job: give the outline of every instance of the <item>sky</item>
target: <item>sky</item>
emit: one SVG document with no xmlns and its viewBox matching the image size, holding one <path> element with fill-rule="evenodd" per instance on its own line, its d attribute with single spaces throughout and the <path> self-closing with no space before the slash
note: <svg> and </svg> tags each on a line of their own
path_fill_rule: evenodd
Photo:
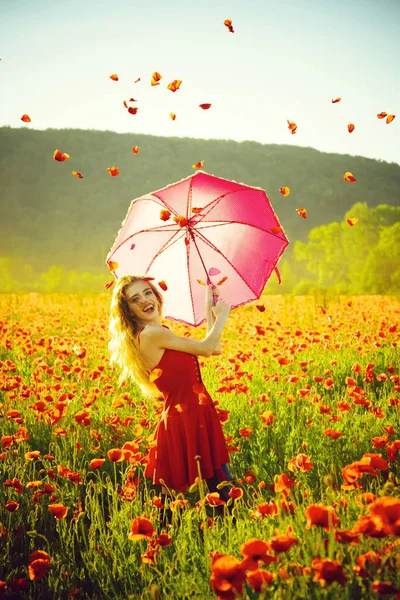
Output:
<svg viewBox="0 0 400 600">
<path fill-rule="evenodd" d="M 169 0 L 126 0 L 0 0 L 0 126 L 27 127 L 32 129 L 65 128 L 108 130 L 125 133 L 139 133 L 166 136 L 212 139 L 252 140 L 265 144 L 285 144 L 315 148 L 321 151 L 362 156 L 400 164 L 400 71 L 397 66 L 400 53 L 400 0 Z M 130 115 L 122 103 L 134 97 L 137 115 Z M 383 111 L 398 117 L 389 125 L 375 116 Z M 173 94 L 166 86 L 175 79 L 183 80 L 180 89 Z M 163 75 L 159 86 L 150 86 L 151 74 L 156 71 Z M 289 133 L 287 119 L 297 124 L 296 135 Z M 230 33 L 224 25 L 224 19 L 231 19 L 235 33 Z M 25 124 L 20 119 L 23 114 L 30 115 L 31 123 Z M 198 108 L 201 103 L 212 103 L 209 111 Z M 350 135 L 346 125 L 351 122 L 356 129 Z M 116 73 L 120 79 L 115 82 L 109 78 Z M 338 97 L 343 99 L 334 105 L 331 100 Z M 174 122 L 168 115 L 172 112 L 176 114 Z"/>
</svg>

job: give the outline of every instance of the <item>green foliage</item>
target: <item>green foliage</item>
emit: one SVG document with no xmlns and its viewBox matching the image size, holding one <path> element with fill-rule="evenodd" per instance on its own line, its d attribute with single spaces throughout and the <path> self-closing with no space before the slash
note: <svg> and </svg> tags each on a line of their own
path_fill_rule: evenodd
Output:
<svg viewBox="0 0 400 600">
<path fill-rule="evenodd" d="M 346 221 L 321 226 L 310 231 L 307 242 L 296 241 L 290 264 L 290 276 L 296 280 L 295 284 L 292 288 L 293 293 L 327 292 L 337 294 L 372 294 L 399 293 L 400 286 L 400 208 L 386 205 L 379 205 L 375 208 L 369 208 L 366 203 L 357 203 L 345 214 L 345 219 L 356 217 L 360 221 L 351 228 Z"/>
</svg>

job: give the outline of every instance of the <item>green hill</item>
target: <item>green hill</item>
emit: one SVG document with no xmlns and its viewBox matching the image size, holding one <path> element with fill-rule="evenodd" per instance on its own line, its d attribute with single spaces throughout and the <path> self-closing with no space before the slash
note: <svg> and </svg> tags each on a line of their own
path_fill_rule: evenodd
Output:
<svg viewBox="0 0 400 600">
<path fill-rule="evenodd" d="M 385 204 L 400 206 L 400 166 L 360 157 L 323 153 L 313 149 L 279 145 L 263 145 L 258 143 L 159 137 L 139 134 L 120 134 L 108 131 L 14 129 L 4 126 L 0 131 L 0 256 L 26 261 L 36 270 L 44 271 L 51 265 L 96 273 L 105 272 L 104 259 L 113 242 L 132 199 L 193 174 L 192 164 L 204 159 L 204 170 L 215 175 L 264 188 L 290 241 L 306 241 L 309 230 L 334 221 L 342 221 L 345 213 L 357 202 L 367 203 L 369 207 Z M 55 149 L 70 154 L 70 159 L 62 163 L 52 160 Z M 358 180 L 353 184 L 344 182 L 343 173 L 351 171 Z M 112 178 L 106 170 L 114 165 L 120 169 L 120 176 Z M 308 219 L 301 219 L 294 209 L 307 207 Z M 291 194 L 285 198 L 280 195 L 279 187 L 290 186 Z M 82 172 L 83 180 L 72 176 L 72 170 Z M 137 155 L 131 152 L 135 144 L 141 149 Z"/>
</svg>

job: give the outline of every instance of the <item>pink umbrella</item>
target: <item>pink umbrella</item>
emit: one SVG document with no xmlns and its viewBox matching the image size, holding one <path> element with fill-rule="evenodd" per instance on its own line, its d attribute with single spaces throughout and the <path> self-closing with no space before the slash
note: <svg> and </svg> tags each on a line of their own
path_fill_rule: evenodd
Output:
<svg viewBox="0 0 400 600">
<path fill-rule="evenodd" d="M 193 175 L 159 190 L 133 200 L 117 237 L 107 257 L 107 263 L 116 278 L 126 274 L 149 275 L 164 289 L 164 317 L 196 327 L 205 321 L 204 282 L 219 285 L 220 296 L 232 309 L 258 299 L 289 242 L 282 229 L 264 190 L 213 176 L 198 170 Z"/>
</svg>

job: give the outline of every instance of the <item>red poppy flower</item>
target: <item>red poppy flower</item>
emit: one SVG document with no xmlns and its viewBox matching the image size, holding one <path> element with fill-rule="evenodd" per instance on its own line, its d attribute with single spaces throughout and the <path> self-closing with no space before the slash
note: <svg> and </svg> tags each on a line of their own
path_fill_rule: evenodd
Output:
<svg viewBox="0 0 400 600">
<path fill-rule="evenodd" d="M 312 560 L 312 568 L 315 574 L 313 580 L 314 581 L 319 581 L 322 587 L 328 584 L 329 585 L 336 581 L 343 587 L 349 579 L 345 575 L 343 566 L 338 563 L 340 562 L 327 559 L 316 558 Z"/>
<path fill-rule="evenodd" d="M 308 456 L 304 454 L 299 454 L 289 460 L 288 465 L 288 469 L 293 472 L 296 471 L 302 472 L 306 472 L 313 468 L 314 465 L 311 462 Z"/>
<path fill-rule="evenodd" d="M 299 544 L 298 540 L 291 535 L 293 529 L 289 526 L 285 534 L 280 535 L 276 536 L 270 540 L 269 544 L 270 544 L 272 550 L 278 553 L 286 552 L 294 545 Z"/>
<path fill-rule="evenodd" d="M 319 525 L 324 529 L 329 532 L 331 528 L 336 526 L 339 522 L 338 518 L 334 511 L 333 507 L 329 506 L 325 506 L 322 504 L 312 504 L 307 507 L 305 512 L 307 520 L 306 529 L 309 529 L 313 526 Z"/>
<path fill-rule="evenodd" d="M 276 516 L 278 513 L 278 507 L 276 503 L 274 502 L 266 502 L 258 504 L 256 512 L 254 514 L 255 517 L 268 516 Z"/>
<path fill-rule="evenodd" d="M 44 551 L 39 550 L 34 552 L 30 556 L 30 563 L 28 567 L 28 572 L 30 580 L 39 580 L 43 578 L 47 573 L 50 567 L 50 558 L 48 554 Z"/>
<path fill-rule="evenodd" d="M 290 479 L 287 474 L 283 473 L 275 476 L 274 481 L 274 489 L 275 493 L 282 492 L 286 495 L 288 495 L 290 491 L 290 488 L 297 484 L 295 479 Z"/>
<path fill-rule="evenodd" d="M 349 543 L 354 545 L 358 545 L 359 543 L 358 534 L 350 530 L 340 530 L 342 531 L 336 530 L 334 536 L 335 536 L 335 540 L 339 542 L 344 544 Z"/>
<path fill-rule="evenodd" d="M 369 512 L 370 514 L 377 524 L 379 524 L 387 536 L 400 536 L 400 499 L 389 496 L 385 496 L 377 499 L 373 503 L 369 505 Z"/>
<path fill-rule="evenodd" d="M 162 547 L 169 546 L 172 544 L 172 536 L 167 533 L 162 533 L 160 534 L 159 534 L 156 540 L 156 543 Z"/>
<path fill-rule="evenodd" d="M 242 562 L 243 567 L 247 570 L 254 570 L 258 568 L 258 562 L 260 561 L 268 565 L 275 562 L 279 559 L 275 556 L 267 553 L 272 549 L 268 543 L 256 538 L 252 538 L 240 546 L 240 552 L 244 558 Z"/>
<path fill-rule="evenodd" d="M 259 593 L 266 590 L 266 589 L 272 582 L 274 577 L 273 574 L 265 570 L 257 569 L 247 572 L 247 580 L 249 584 L 255 592 Z"/>
<path fill-rule="evenodd" d="M 243 493 L 244 493 L 242 488 L 232 487 L 229 492 L 228 495 L 230 498 L 235 499 L 239 499 L 243 497 Z"/>
<path fill-rule="evenodd" d="M 49 504 L 48 507 L 51 514 L 58 520 L 65 518 L 68 512 L 68 507 L 64 506 L 61 502 L 56 504 Z"/>
<path fill-rule="evenodd" d="M 128 537 L 130 540 L 137 541 L 146 538 L 151 538 L 154 536 L 155 532 L 154 528 L 150 520 L 145 517 L 136 517 L 133 521 L 131 525 L 131 531 Z"/>
<path fill-rule="evenodd" d="M 9 512 L 14 512 L 18 510 L 20 506 L 17 502 L 12 500 L 8 500 L 5 505 L 4 508 Z"/>
<path fill-rule="evenodd" d="M 395 585 L 390 582 L 386 582 L 377 580 L 372 583 L 371 588 L 373 592 L 379 595 L 388 595 L 397 594 L 400 590 L 394 586 Z"/>
<path fill-rule="evenodd" d="M 216 557 L 211 566 L 212 574 L 210 579 L 210 583 L 213 590 L 221 599 L 234 600 L 237 596 L 242 594 L 243 588 L 243 584 L 246 578 L 245 571 L 242 565 L 234 556 L 228 555 L 224 555 Z"/>
<path fill-rule="evenodd" d="M 118 448 L 114 448 L 116 449 L 109 449 L 107 453 L 108 457 L 111 462 L 120 462 L 124 460 L 124 455 L 122 450 Z"/>
</svg>

